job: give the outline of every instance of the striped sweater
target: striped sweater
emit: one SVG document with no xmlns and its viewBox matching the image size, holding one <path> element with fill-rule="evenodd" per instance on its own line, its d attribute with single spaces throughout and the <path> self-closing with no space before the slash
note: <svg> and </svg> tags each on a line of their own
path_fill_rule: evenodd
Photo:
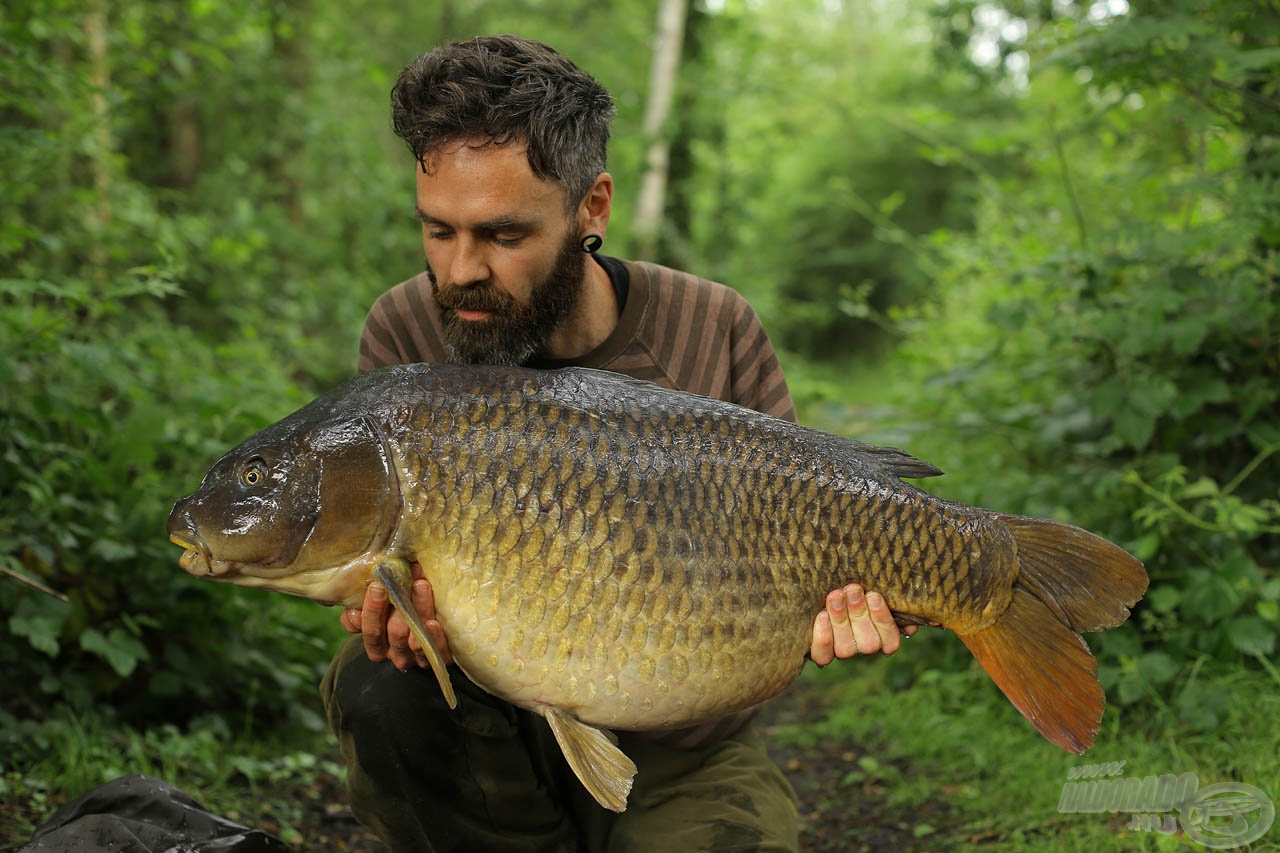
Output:
<svg viewBox="0 0 1280 853">
<path fill-rule="evenodd" d="M 527 366 L 546 369 L 579 366 L 609 370 L 673 388 L 747 406 L 761 412 L 794 421 L 795 410 L 773 347 L 751 305 L 729 287 L 651 263 L 623 261 L 630 278 L 628 294 L 617 327 L 599 346 L 577 359 L 534 359 Z M 395 364 L 446 361 L 440 315 L 425 272 L 386 291 L 371 307 L 360 339 L 359 366 L 361 372 Z M 756 714 L 753 708 L 716 722 L 659 736 L 661 743 L 680 748 L 693 748 L 714 742 L 741 729 Z"/>
<path fill-rule="evenodd" d="M 623 262 L 631 278 L 625 306 L 614 331 L 592 351 L 572 360 L 535 359 L 527 366 L 548 369 L 570 366 L 583 366 L 614 371 L 674 388 L 742 405 L 794 421 L 795 411 L 774 350 L 756 314 L 741 296 L 723 285 L 657 265 L 643 262 Z M 364 371 L 394 364 L 423 362 L 436 363 L 446 361 L 440 316 L 425 272 L 385 292 L 370 309 L 360 341 L 359 370 Z"/>
</svg>

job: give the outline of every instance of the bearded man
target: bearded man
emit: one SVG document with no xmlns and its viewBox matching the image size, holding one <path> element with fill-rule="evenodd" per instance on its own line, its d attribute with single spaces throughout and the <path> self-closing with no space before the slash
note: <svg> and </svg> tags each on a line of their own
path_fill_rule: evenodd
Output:
<svg viewBox="0 0 1280 853">
<path fill-rule="evenodd" d="M 774 350 L 755 313 L 734 290 L 681 271 L 599 254 L 609 223 L 614 186 L 605 162 L 614 103 L 606 90 L 562 55 L 538 42 L 500 35 L 447 45 L 417 59 L 401 72 L 392 91 L 393 124 L 416 162 L 416 212 L 422 227 L 427 271 L 385 292 L 370 310 L 360 342 L 360 370 L 413 362 L 488 363 L 550 369 L 573 365 L 610 370 L 794 420 L 795 411 Z M 661 734 L 619 732 L 620 745 L 639 768 L 625 813 L 615 814 L 598 806 L 572 775 L 544 719 L 486 694 L 452 668 L 460 705 L 450 711 L 404 619 L 388 605 L 386 591 L 374 583 L 360 609 L 346 610 L 340 621 L 354 636 L 335 659 L 322 687 L 327 712 L 347 763 L 351 805 L 358 818 L 398 851 L 665 850 L 795 850 L 798 846 L 795 795 L 750 724 L 756 708 L 694 729 Z M 854 586 L 832 592 L 814 624 L 811 658 L 821 666 L 838 657 L 897 651 L 901 636 L 881 596 Z M 431 585 L 419 576 L 414 585 L 414 605 L 445 660 L 449 644 L 435 616 Z M 726 589 L 725 607 L 733 607 L 733 589 Z"/>
</svg>

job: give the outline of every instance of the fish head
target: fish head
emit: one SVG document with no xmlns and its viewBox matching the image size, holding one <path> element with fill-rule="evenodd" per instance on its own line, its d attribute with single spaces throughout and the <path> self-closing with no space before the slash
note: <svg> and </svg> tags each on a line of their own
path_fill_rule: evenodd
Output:
<svg viewBox="0 0 1280 853">
<path fill-rule="evenodd" d="M 325 417 L 317 421 L 305 409 L 246 440 L 213 465 L 196 491 L 176 502 L 168 520 L 169 539 L 185 549 L 179 565 L 194 576 L 246 586 L 261 587 L 331 603 L 358 600 L 373 564 L 388 547 L 398 525 L 402 497 L 389 449 L 376 424 L 368 417 Z"/>
</svg>

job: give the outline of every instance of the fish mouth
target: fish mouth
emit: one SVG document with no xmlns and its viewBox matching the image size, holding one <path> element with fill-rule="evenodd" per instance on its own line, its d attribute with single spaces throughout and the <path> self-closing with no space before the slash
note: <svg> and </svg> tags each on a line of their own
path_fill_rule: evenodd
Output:
<svg viewBox="0 0 1280 853">
<path fill-rule="evenodd" d="M 196 537 L 189 537 L 174 533 L 169 536 L 171 542 L 185 549 L 185 552 L 179 560 L 180 567 L 189 573 L 198 576 L 219 574 L 215 569 L 211 553 L 207 546 Z"/>
</svg>

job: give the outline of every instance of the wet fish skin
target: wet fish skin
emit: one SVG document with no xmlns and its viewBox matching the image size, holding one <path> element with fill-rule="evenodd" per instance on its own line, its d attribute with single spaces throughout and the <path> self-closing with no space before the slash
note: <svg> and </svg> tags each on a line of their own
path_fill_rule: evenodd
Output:
<svg viewBox="0 0 1280 853">
<path fill-rule="evenodd" d="M 812 620 L 830 590 L 854 579 L 880 591 L 898 609 L 963 630 L 984 627 L 1007 605 L 1012 578 L 970 570 L 983 542 L 1002 538 L 990 515 L 946 505 L 886 474 L 878 458 L 932 474 L 897 451 L 855 445 L 741 409 L 588 373 L 568 373 L 540 378 L 539 395 L 514 385 L 495 392 L 493 383 L 444 385 L 418 404 L 407 404 L 388 431 L 402 451 L 403 481 L 424 484 L 406 491 L 407 544 L 433 584 L 439 617 L 457 661 L 480 686 L 527 707 L 550 703 L 594 724 L 626 729 L 686 726 L 747 707 L 781 690 L 794 678 L 808 649 Z M 920 569 L 910 576 L 901 570 L 908 561 Z"/>
<path fill-rule="evenodd" d="M 783 689 L 799 673 L 825 593 L 855 580 L 882 593 L 895 612 L 941 624 L 959 634 L 1019 709 L 1056 744 L 1080 752 L 1092 742 L 1104 703 L 1094 663 L 1078 633 L 1119 623 L 1147 585 L 1142 565 L 1111 544 L 1076 528 L 944 502 L 901 481 L 940 472 L 900 451 L 853 442 L 723 403 L 596 371 L 408 365 L 367 373 L 244 443 L 217 465 L 196 493 L 174 506 L 170 535 L 188 549 L 183 567 L 219 579 L 356 605 L 370 576 L 415 560 L 433 585 L 437 611 L 456 661 L 477 685 L 547 717 L 584 783 L 611 808 L 625 807 L 625 791 L 614 777 L 628 773 L 604 745 L 583 746 L 592 728 L 661 729 L 697 724 L 755 704 Z M 242 478 L 253 460 L 269 474 L 263 505 L 286 506 L 291 529 L 274 517 L 245 520 Z M 275 543 L 266 562 L 224 560 L 214 553 L 245 537 Z M 313 507 L 301 491 L 280 494 L 298 482 L 312 483 Z M 241 529 L 228 537 L 225 517 L 234 505 Z"/>
</svg>

